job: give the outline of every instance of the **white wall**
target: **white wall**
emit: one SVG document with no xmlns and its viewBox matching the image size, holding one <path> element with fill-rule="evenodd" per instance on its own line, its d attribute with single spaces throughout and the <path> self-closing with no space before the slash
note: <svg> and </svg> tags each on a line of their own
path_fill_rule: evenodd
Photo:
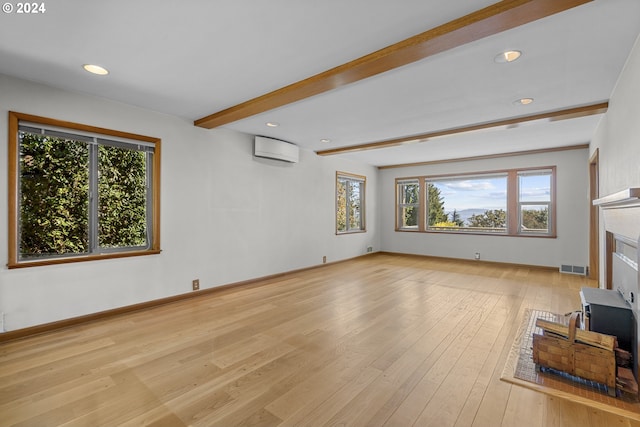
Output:
<svg viewBox="0 0 640 427">
<path fill-rule="evenodd" d="M 378 171 L 373 167 L 329 157 L 321 157 L 301 149 L 300 163 L 294 165 L 252 158 L 252 136 L 222 129 L 208 130 L 194 127 L 189 121 L 119 103 L 53 88 L 0 75 L 0 232 L 0 309 L 5 315 L 5 330 L 13 330 L 179 294 L 190 292 L 192 279 L 199 278 L 202 289 L 320 264 L 324 255 L 329 262 L 365 254 L 367 245 L 379 250 L 377 199 Z M 161 255 L 149 256 L 7 270 L 7 114 L 9 110 L 162 138 Z M 367 233 L 335 236 L 335 174 L 338 170 L 367 176 Z"/>
<path fill-rule="evenodd" d="M 558 267 L 562 264 L 588 266 L 588 149 L 580 149 L 560 152 L 440 164 L 383 170 L 380 175 L 381 195 L 381 235 L 382 247 L 384 251 L 466 259 L 473 259 L 475 252 L 480 252 L 482 260 L 520 264 Z M 418 176 L 489 171 L 518 168 L 553 166 L 557 166 L 557 238 L 543 238 L 400 232 L 394 231 L 395 215 L 394 205 L 395 193 L 395 178 Z"/>
<path fill-rule="evenodd" d="M 640 187 L 640 105 L 637 100 L 640 93 L 640 38 L 638 38 L 610 98 L 608 111 L 599 126 L 590 148 L 592 153 L 599 148 L 600 184 L 600 195 L 604 196 L 631 187 Z"/>
<path fill-rule="evenodd" d="M 635 45 L 619 78 L 615 88 L 610 98 L 608 111 L 599 126 L 590 146 L 591 153 L 599 149 L 599 189 L 601 197 L 632 187 L 640 187 L 640 105 L 637 98 L 640 94 L 640 36 L 636 41 Z M 604 225 L 601 220 L 600 227 L 601 231 L 600 238 L 600 281 L 602 287 L 605 283 L 605 270 Z"/>
</svg>

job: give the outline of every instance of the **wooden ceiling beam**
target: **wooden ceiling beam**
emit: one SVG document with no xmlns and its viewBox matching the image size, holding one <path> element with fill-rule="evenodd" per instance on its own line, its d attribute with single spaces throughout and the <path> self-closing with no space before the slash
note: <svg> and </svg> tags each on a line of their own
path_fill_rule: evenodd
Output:
<svg viewBox="0 0 640 427">
<path fill-rule="evenodd" d="M 601 103 L 545 112 L 531 115 L 523 116 L 453 128 L 435 131 L 417 135 L 408 136 L 381 141 L 316 151 L 316 154 L 323 156 L 391 147 L 416 142 L 421 142 L 433 138 L 499 127 L 516 125 L 522 123 L 533 121 L 546 119 L 552 121 L 557 121 L 578 118 L 598 114 L 604 114 L 608 108 L 608 102 L 601 102 Z"/>
<path fill-rule="evenodd" d="M 525 150 L 482 155 L 462 157 L 450 158 L 428 161 L 408 163 L 377 166 L 379 170 L 398 168 L 403 168 L 419 166 L 424 166 L 449 163 L 456 163 L 468 161 L 494 159 L 499 158 L 538 154 L 556 152 L 585 149 L 589 149 L 589 144 L 577 144 L 579 145 L 564 146 L 539 149 Z"/>
<path fill-rule="evenodd" d="M 196 120 L 193 125 L 210 129 L 255 115 L 332 90 L 405 65 L 483 38 L 511 29 L 592 1 L 593 0 L 504 0 L 477 11 L 344 64 L 250 100 Z"/>
</svg>

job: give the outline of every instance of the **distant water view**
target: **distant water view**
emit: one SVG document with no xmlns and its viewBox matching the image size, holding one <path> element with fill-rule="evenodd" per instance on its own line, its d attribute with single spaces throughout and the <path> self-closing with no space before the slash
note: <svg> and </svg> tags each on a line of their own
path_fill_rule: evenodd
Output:
<svg viewBox="0 0 640 427">
<path fill-rule="evenodd" d="M 488 211 L 493 209 L 489 208 L 484 209 L 480 208 L 470 208 L 468 209 L 460 210 L 456 210 L 456 214 L 457 214 L 460 220 L 464 221 L 464 225 L 468 225 L 467 221 L 471 216 L 476 215 L 481 215 Z M 445 210 L 445 212 L 448 216 L 449 220 L 452 218 L 453 210 L 449 211 Z"/>
</svg>

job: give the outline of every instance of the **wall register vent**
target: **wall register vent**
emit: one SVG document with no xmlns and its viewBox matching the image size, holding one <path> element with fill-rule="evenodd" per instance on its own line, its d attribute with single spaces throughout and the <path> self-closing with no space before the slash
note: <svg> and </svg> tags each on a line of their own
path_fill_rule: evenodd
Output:
<svg viewBox="0 0 640 427">
<path fill-rule="evenodd" d="M 588 272 L 586 267 L 582 266 L 564 265 L 564 264 L 560 266 L 560 272 L 563 273 L 573 274 L 580 275 L 587 275 Z"/>
</svg>

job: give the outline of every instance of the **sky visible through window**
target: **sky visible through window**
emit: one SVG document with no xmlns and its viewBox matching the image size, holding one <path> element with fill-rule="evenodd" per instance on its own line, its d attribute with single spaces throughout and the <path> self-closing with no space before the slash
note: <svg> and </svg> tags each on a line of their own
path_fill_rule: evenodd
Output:
<svg viewBox="0 0 640 427">
<path fill-rule="evenodd" d="M 505 175 L 500 177 L 487 177 L 471 179 L 459 179 L 446 181 L 442 180 L 432 182 L 440 192 L 440 194 L 443 199 L 445 212 L 452 212 L 455 208 L 458 212 L 469 209 L 479 209 L 483 210 L 496 209 L 506 209 L 507 179 Z"/>
<path fill-rule="evenodd" d="M 520 190 L 520 202 L 547 202 L 551 200 L 551 174 L 528 175 L 524 174 L 520 176 L 519 184 Z"/>
<path fill-rule="evenodd" d="M 451 213 L 455 208 L 458 212 L 471 209 L 478 210 L 489 210 L 500 209 L 507 210 L 507 176 L 497 176 L 463 179 L 431 181 L 440 190 L 440 194 L 443 199 L 445 212 Z M 520 200 L 529 202 L 550 200 L 550 175 L 526 175 L 520 176 Z"/>
</svg>

